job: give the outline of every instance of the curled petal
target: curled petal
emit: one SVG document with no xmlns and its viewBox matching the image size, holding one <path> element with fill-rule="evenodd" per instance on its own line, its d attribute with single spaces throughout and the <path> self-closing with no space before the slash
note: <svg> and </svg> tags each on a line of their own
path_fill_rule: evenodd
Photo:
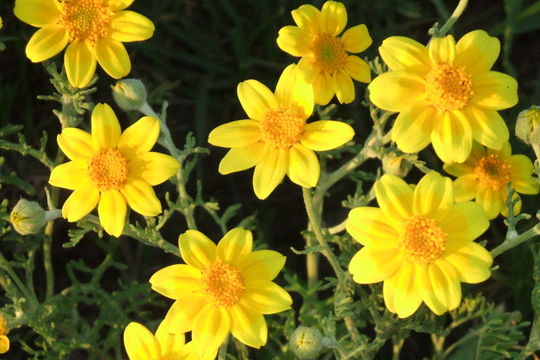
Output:
<svg viewBox="0 0 540 360">
<path fill-rule="evenodd" d="M 347 23 L 347 14 L 345 6 L 341 2 L 333 1 L 326 1 L 323 6 L 321 10 L 321 24 L 324 32 L 334 36 L 339 34 L 345 27 Z"/>
<path fill-rule="evenodd" d="M 379 48 L 379 52 L 382 58 L 391 70 L 402 70 L 408 68 L 419 68 L 424 72 L 428 72 L 430 68 L 430 60 L 427 48 L 425 46 L 414 40 L 406 37 L 397 36 L 393 36 L 384 40 L 382 44 Z"/>
<path fill-rule="evenodd" d="M 289 26 L 291 25 L 280 28 L 277 43 L 279 48 L 293 56 L 299 57 L 304 56 L 309 54 L 310 50 L 310 44 L 311 42 L 309 32 L 306 30 L 296 26 Z"/>
<path fill-rule="evenodd" d="M 366 25 L 362 24 L 350 28 L 343 33 L 342 39 L 345 50 L 351 53 L 357 53 L 361 52 L 365 50 L 372 44 L 372 40 L 368 32 Z"/>
<path fill-rule="evenodd" d="M 233 261 L 240 256 L 251 253 L 253 244 L 253 237 L 252 232 L 241 227 L 237 227 L 227 232 L 217 245 L 217 258 L 229 262 Z"/>
<path fill-rule="evenodd" d="M 217 248 L 215 244 L 204 234 L 196 230 L 189 230 L 179 236 L 179 246 L 181 255 L 186 263 L 200 270 L 204 270 L 208 265 L 215 261 Z"/>
<path fill-rule="evenodd" d="M 240 83 L 237 88 L 237 94 L 241 104 L 249 117 L 256 120 L 263 120 L 269 110 L 278 109 L 278 103 L 274 94 L 263 84 L 255 80 L 247 80 Z"/>
</svg>

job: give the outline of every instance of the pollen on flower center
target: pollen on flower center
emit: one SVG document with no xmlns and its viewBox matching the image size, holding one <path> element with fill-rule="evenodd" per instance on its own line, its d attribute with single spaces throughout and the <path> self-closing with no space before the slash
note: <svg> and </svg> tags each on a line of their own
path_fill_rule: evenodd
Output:
<svg viewBox="0 0 540 360">
<path fill-rule="evenodd" d="M 91 159 L 89 167 L 89 174 L 91 178 L 97 185 L 100 191 L 113 190 L 117 190 L 122 189 L 128 176 L 128 160 L 118 151 L 114 149 L 105 149 L 100 151 Z"/>
<path fill-rule="evenodd" d="M 421 216 L 414 216 L 405 223 L 404 230 L 400 237 L 400 248 L 406 252 L 408 256 L 408 261 L 421 264 L 429 264 L 441 257 L 445 250 L 446 239 L 447 235 L 435 220 Z"/>
<path fill-rule="evenodd" d="M 496 190 L 500 189 L 506 185 L 511 179 L 511 165 L 495 154 L 491 154 L 481 158 L 477 163 L 474 169 L 474 173 L 479 182 Z"/>
<path fill-rule="evenodd" d="M 466 72 L 463 67 L 457 66 L 450 64 L 440 64 L 428 73 L 425 79 L 426 83 L 425 87 L 426 99 L 436 107 L 442 110 L 457 110 L 461 109 L 467 105 L 473 94 L 472 85 L 472 76 Z"/>
<path fill-rule="evenodd" d="M 299 142 L 302 133 L 305 125 L 305 116 L 303 116 L 301 112 L 290 108 L 278 108 L 280 109 L 268 111 L 265 118 L 261 123 L 262 140 L 266 143 L 277 148 L 287 148 Z"/>
<path fill-rule="evenodd" d="M 239 270 L 232 266 L 222 261 L 218 261 L 209 265 L 203 272 L 202 276 L 203 290 L 209 295 L 219 304 L 223 306 L 231 306 L 235 304 L 240 300 L 245 288 L 243 279 Z"/>
<path fill-rule="evenodd" d="M 326 34 L 320 34 L 314 39 L 312 51 L 315 61 L 321 71 L 331 74 L 345 67 L 347 58 L 347 53 L 344 46 L 343 41 L 339 38 Z"/>
<path fill-rule="evenodd" d="M 62 12 L 59 23 L 67 30 L 71 42 L 86 41 L 95 44 L 101 38 L 107 36 L 108 32 L 109 23 L 113 13 L 107 4 L 107 0 L 60 0 Z"/>
</svg>

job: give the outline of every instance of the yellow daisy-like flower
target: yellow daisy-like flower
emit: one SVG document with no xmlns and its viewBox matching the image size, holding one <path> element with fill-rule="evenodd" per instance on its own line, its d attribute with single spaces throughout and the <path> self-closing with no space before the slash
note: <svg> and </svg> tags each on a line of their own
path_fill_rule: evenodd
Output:
<svg viewBox="0 0 540 360">
<path fill-rule="evenodd" d="M 507 217 L 508 211 L 506 204 L 507 195 L 507 185 L 510 181 L 516 192 L 529 195 L 538 194 L 540 190 L 540 184 L 533 178 L 534 166 L 531 160 L 524 155 L 512 155 L 511 146 L 507 142 L 500 151 L 483 147 L 475 143 L 469 158 L 462 164 L 444 164 L 444 170 L 457 178 L 454 183 L 455 201 L 465 201 L 475 199 L 485 210 L 489 219 L 493 219 L 500 213 Z M 516 203 L 515 213 L 519 212 L 521 207 L 521 199 Z M 519 199 L 519 194 L 514 196 Z"/>
<path fill-rule="evenodd" d="M 314 106 L 312 85 L 308 84 L 297 74 L 296 65 L 288 66 L 283 72 L 273 93 L 263 84 L 255 80 L 249 80 L 239 83 L 237 90 L 239 99 L 249 119 L 234 121 L 215 128 L 209 135 L 209 144 L 231 149 L 221 161 L 219 167 L 219 173 L 224 174 L 245 170 L 254 166 L 253 187 L 258 198 L 265 200 L 287 174 L 294 183 L 307 188 L 317 185 L 320 173 L 320 164 L 314 151 L 324 151 L 336 148 L 351 140 L 355 131 L 347 124 L 338 121 L 324 120 L 306 123 L 313 111 Z"/>
<path fill-rule="evenodd" d="M 112 77 L 116 79 L 126 76 L 131 71 L 131 62 L 123 43 L 146 40 L 153 35 L 154 25 L 149 19 L 135 12 L 125 10 L 135 0 L 16 0 L 14 12 L 19 19 L 31 25 L 40 29 L 36 31 L 29 41 L 26 48 L 26 55 L 33 62 L 41 62 L 54 56 L 67 47 L 64 57 L 64 63 L 68 80 L 73 86 L 82 88 L 88 85 L 94 75 L 97 62 Z"/>
<path fill-rule="evenodd" d="M 92 130 L 91 134 L 77 128 L 65 128 L 57 138 L 58 146 L 71 161 L 57 166 L 51 172 L 49 183 L 54 186 L 74 190 L 64 204 L 62 210 L 63 217 L 72 222 L 83 218 L 97 206 L 100 222 L 106 232 L 117 237 L 121 235 L 124 225 L 128 206 L 144 216 L 156 216 L 162 211 L 161 204 L 152 187 L 165 181 L 175 174 L 179 166 L 178 161 L 168 155 L 150 151 L 156 142 L 160 132 L 159 120 L 155 117 L 145 116 L 121 133 L 120 124 L 112 109 L 106 104 L 97 104 L 92 113 L 91 120 Z"/>
<path fill-rule="evenodd" d="M 293 56 L 302 58 L 298 64 L 299 70 L 307 81 L 313 84 L 316 104 L 327 105 L 335 94 L 341 103 L 351 103 L 355 97 L 355 91 L 352 79 L 366 83 L 371 82 L 371 74 L 369 65 L 362 59 L 349 53 L 359 53 L 371 46 L 372 40 L 365 25 L 357 25 L 344 32 L 342 37 L 337 36 L 343 31 L 347 23 L 347 14 L 345 6 L 341 2 L 327 1 L 320 10 L 311 5 L 303 5 L 291 12 L 293 18 L 297 26 L 286 26 L 280 29 L 277 43 L 280 48 Z"/>
<path fill-rule="evenodd" d="M 376 197 L 380 207 L 359 207 L 350 211 L 346 225 L 347 231 L 364 247 L 353 256 L 349 265 L 354 281 L 361 284 L 384 282 L 383 289 L 384 300 L 388 309 L 402 318 L 412 315 L 423 302 L 437 315 L 456 308 L 461 302 L 461 293 L 460 282 L 477 283 L 485 280 L 489 277 L 492 257 L 488 251 L 473 241 L 490 226 L 485 213 L 480 205 L 473 202 L 454 203 L 453 181 L 435 172 L 431 172 L 423 177 L 414 190 L 399 177 L 392 175 L 384 175 L 375 185 Z"/>
<path fill-rule="evenodd" d="M 476 30 L 465 35 L 456 44 L 453 36 L 449 35 L 443 38 L 433 38 L 427 47 L 409 38 L 396 36 L 387 38 L 379 49 L 381 56 L 391 71 L 378 76 L 369 86 L 370 98 L 375 105 L 383 109 L 400 113 L 395 122 L 392 131 L 392 140 L 396 142 L 400 150 L 408 153 L 417 152 L 432 143 L 436 153 L 445 163 L 464 162 L 471 152 L 473 139 L 491 149 L 500 149 L 509 138 L 509 132 L 505 122 L 497 111 L 514 106 L 517 102 L 517 82 L 511 76 L 490 70 L 500 53 L 500 43 L 498 39 L 490 36 L 482 30 Z"/>
<path fill-rule="evenodd" d="M 224 341 L 229 333 L 248 346 L 259 348 L 267 342 L 267 326 L 263 314 L 273 314 L 289 309 L 292 302 L 290 295 L 282 288 L 272 281 L 285 264 L 285 257 L 277 252 L 269 250 L 252 251 L 253 240 L 251 232 L 242 228 L 235 228 L 227 233 L 220 241 L 217 246 L 203 234 L 190 229 L 179 237 L 180 253 L 186 264 L 172 265 L 156 272 L 150 279 L 153 289 L 163 295 L 175 300 L 164 320 L 165 325 L 170 331 L 179 332 L 192 331 L 192 341 L 195 347 L 196 354 L 200 356 L 210 349 L 217 349 Z"/>
<path fill-rule="evenodd" d="M 130 360 L 214 360 L 218 352 L 214 350 L 207 352 L 204 356 L 200 357 L 195 355 L 192 342 L 185 344 L 185 337 L 183 333 L 172 333 L 167 330 L 162 322 L 156 331 L 155 335 L 140 323 L 132 322 L 125 328 L 124 335 L 124 343 L 126 351 Z"/>
</svg>

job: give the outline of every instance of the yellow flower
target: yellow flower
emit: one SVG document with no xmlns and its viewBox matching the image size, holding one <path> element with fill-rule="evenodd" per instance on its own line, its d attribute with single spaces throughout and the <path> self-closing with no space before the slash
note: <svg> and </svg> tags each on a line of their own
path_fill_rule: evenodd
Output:
<svg viewBox="0 0 540 360">
<path fill-rule="evenodd" d="M 7 338 L 7 334 L 9 330 L 7 322 L 4 316 L 0 314 L 0 354 L 2 354 L 8 352 L 10 348 L 10 342 L 8 336 Z"/>
<path fill-rule="evenodd" d="M 216 349 L 222 344 L 229 333 L 246 345 L 257 348 L 265 345 L 268 336 L 266 322 L 263 315 L 277 313 L 290 308 L 292 300 L 288 293 L 278 285 L 272 282 L 284 265 L 285 257 L 275 251 L 267 250 L 252 251 L 252 232 L 241 228 L 235 228 L 227 233 L 220 241 L 217 246 L 203 234 L 194 230 L 189 230 L 179 237 L 180 252 L 186 264 L 172 265 L 156 272 L 150 279 L 153 289 L 163 295 L 176 300 L 168 312 L 164 322 L 169 331 L 180 332 L 192 331 L 192 339 L 196 353 L 200 356 L 210 349 Z"/>
<path fill-rule="evenodd" d="M 221 161 L 219 167 L 219 173 L 224 174 L 245 170 L 254 166 L 253 186 L 256 195 L 261 199 L 267 198 L 287 174 L 294 183 L 307 188 L 315 186 L 319 180 L 320 168 L 318 159 L 314 151 L 326 151 L 340 146 L 353 138 L 354 130 L 348 125 L 339 121 L 323 120 L 306 123 L 313 111 L 314 106 L 312 86 L 303 81 L 297 74 L 296 65 L 289 65 L 283 72 L 273 93 L 263 84 L 255 80 L 249 80 L 239 83 L 237 90 L 239 99 L 249 119 L 234 121 L 215 128 L 209 135 L 209 144 L 231 149 Z"/>
<path fill-rule="evenodd" d="M 83 218 L 97 206 L 101 224 L 106 232 L 117 237 L 121 235 L 124 226 L 127 209 L 126 203 L 135 211 L 145 216 L 155 216 L 162 211 L 161 204 L 152 187 L 165 181 L 177 172 L 179 164 L 172 156 L 150 151 L 156 142 L 160 132 L 159 120 L 155 117 L 145 116 L 121 133 L 120 124 L 112 109 L 106 104 L 97 104 L 93 111 L 91 119 L 92 133 L 90 134 L 78 128 L 65 128 L 57 138 L 59 147 L 71 161 L 55 167 L 50 176 L 49 183 L 54 186 L 74 190 L 64 204 L 62 210 L 63 217 L 72 222 Z"/>
<path fill-rule="evenodd" d="M 78 0 L 74 1 L 64 0 L 16 0 L 14 12 L 19 19 L 31 25 L 40 29 L 36 31 L 29 41 L 26 48 L 26 55 L 33 62 L 39 62 L 49 59 L 60 52 L 67 46 L 64 58 L 66 73 L 70 83 L 74 86 L 82 88 L 88 85 L 94 75 L 96 67 L 96 62 L 112 77 L 117 79 L 126 76 L 131 70 L 130 58 L 122 42 L 142 41 L 151 37 L 154 30 L 154 25 L 149 19 L 135 12 L 124 10 L 135 0 Z"/>
<path fill-rule="evenodd" d="M 412 315 L 423 302 L 437 315 L 456 308 L 461 300 L 460 282 L 477 283 L 486 280 L 490 275 L 490 267 L 493 257 L 483 247 L 473 241 L 490 226 L 485 213 L 480 205 L 473 202 L 454 203 L 452 180 L 432 171 L 423 177 L 414 190 L 399 177 L 392 175 L 384 175 L 375 185 L 376 197 L 380 207 L 361 207 L 351 210 L 346 225 L 347 231 L 364 247 L 353 256 L 349 265 L 354 281 L 361 284 L 384 282 L 383 289 L 384 300 L 388 309 L 402 318 Z"/>
<path fill-rule="evenodd" d="M 507 195 L 507 185 L 509 181 L 517 193 L 528 194 L 538 194 L 540 190 L 540 184 L 532 177 L 534 166 L 530 159 L 524 155 L 511 155 L 511 145 L 507 143 L 499 150 L 487 149 L 475 143 L 469 158 L 462 164 L 444 164 L 444 170 L 457 178 L 454 183 L 455 201 L 465 201 L 475 199 L 484 208 L 489 219 L 493 219 L 500 213 L 507 217 L 508 211 L 506 204 Z M 521 207 L 521 201 L 516 193 L 515 197 L 519 199 L 516 205 L 515 212 L 519 212 Z"/>
<path fill-rule="evenodd" d="M 297 66 L 307 82 L 313 83 L 315 103 L 322 105 L 327 105 L 335 94 L 341 103 L 351 103 L 355 97 L 355 91 L 352 79 L 366 83 L 370 83 L 371 77 L 369 65 L 357 56 L 348 54 L 362 52 L 371 45 L 372 40 L 365 25 L 357 25 L 344 32 L 342 37 L 338 37 L 347 24 L 347 14 L 345 6 L 341 2 L 327 1 L 320 10 L 311 5 L 303 5 L 291 12 L 297 26 L 286 26 L 280 29 L 277 44 L 281 49 L 295 57 L 302 57 Z"/>
<path fill-rule="evenodd" d="M 215 359 L 217 352 L 214 350 L 206 352 L 204 356 L 200 357 L 195 355 L 192 342 L 185 344 L 185 337 L 183 333 L 172 333 L 167 330 L 162 322 L 156 331 L 155 335 L 150 332 L 146 327 L 141 324 L 132 321 L 125 329 L 124 334 L 124 343 L 129 360 L 208 360 Z"/>
<path fill-rule="evenodd" d="M 493 149 L 500 149 L 509 138 L 509 132 L 506 124 L 497 111 L 514 106 L 517 102 L 517 82 L 511 77 L 500 72 L 490 71 L 500 52 L 500 44 L 498 39 L 490 36 L 482 30 L 476 30 L 465 35 L 456 43 L 452 35 L 441 38 L 433 38 L 427 48 L 421 44 L 409 38 L 395 36 L 385 39 L 379 51 L 391 71 L 378 76 L 369 86 L 370 98 L 375 105 L 383 109 L 400 113 L 395 122 L 392 131 L 392 140 L 396 142 L 399 149 L 407 153 L 418 152 L 432 143 L 436 153 L 446 163 L 465 161 L 470 154 L 473 140 Z"/>
</svg>

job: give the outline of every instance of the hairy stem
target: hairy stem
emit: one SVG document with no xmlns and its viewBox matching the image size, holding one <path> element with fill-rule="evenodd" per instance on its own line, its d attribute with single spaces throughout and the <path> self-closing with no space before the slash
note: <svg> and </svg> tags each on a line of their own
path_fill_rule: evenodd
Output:
<svg viewBox="0 0 540 360">
<path fill-rule="evenodd" d="M 535 225 L 535 226 L 519 235 L 515 236 L 507 237 L 503 242 L 503 243 L 498 246 L 491 251 L 491 254 L 494 258 L 509 250 L 534 237 L 540 234 L 540 224 Z"/>
</svg>

